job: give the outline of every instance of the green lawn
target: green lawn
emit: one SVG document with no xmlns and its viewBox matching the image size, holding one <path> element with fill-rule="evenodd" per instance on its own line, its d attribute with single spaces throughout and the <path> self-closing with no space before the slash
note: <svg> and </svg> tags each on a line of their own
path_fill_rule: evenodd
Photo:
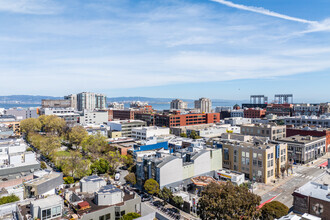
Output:
<svg viewBox="0 0 330 220">
<path fill-rule="evenodd" d="M 71 154 L 67 151 L 57 151 L 56 153 L 55 151 L 55 156 L 62 157 L 69 157 L 70 155 Z"/>
</svg>

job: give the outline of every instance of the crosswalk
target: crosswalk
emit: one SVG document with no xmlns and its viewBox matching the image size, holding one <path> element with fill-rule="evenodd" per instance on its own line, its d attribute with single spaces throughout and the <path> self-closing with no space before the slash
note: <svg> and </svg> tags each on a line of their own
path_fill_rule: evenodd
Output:
<svg viewBox="0 0 330 220">
<path fill-rule="evenodd" d="M 314 177 L 315 176 L 311 176 L 304 174 L 298 173 L 294 173 L 293 176 L 299 177 L 312 180 Z"/>
</svg>

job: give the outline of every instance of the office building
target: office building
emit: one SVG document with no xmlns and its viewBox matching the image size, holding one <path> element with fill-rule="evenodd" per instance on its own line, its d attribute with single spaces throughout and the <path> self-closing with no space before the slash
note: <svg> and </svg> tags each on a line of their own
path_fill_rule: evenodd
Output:
<svg viewBox="0 0 330 220">
<path fill-rule="evenodd" d="M 174 109 L 181 110 L 181 109 L 183 110 L 188 108 L 188 106 L 187 102 L 185 102 L 179 99 L 174 99 L 176 100 L 172 100 L 170 104 L 170 109 Z"/>
<path fill-rule="evenodd" d="M 65 101 L 66 100 L 70 100 L 70 108 L 71 106 L 74 110 L 78 110 L 77 101 L 77 94 L 69 94 L 71 95 L 64 96 Z"/>
<path fill-rule="evenodd" d="M 267 137 L 271 140 L 276 140 L 281 139 L 286 137 L 286 126 L 284 125 L 277 125 L 274 123 L 272 124 L 245 124 L 241 125 L 241 134 L 246 135 L 256 136 Z"/>
<path fill-rule="evenodd" d="M 320 117 L 314 116 L 298 116 L 288 117 L 284 119 L 284 121 L 286 125 L 301 126 L 305 125 L 308 126 L 316 126 L 326 128 L 330 128 L 330 116 L 322 115 Z"/>
<path fill-rule="evenodd" d="M 255 108 L 245 108 L 244 111 L 244 118 L 261 118 L 265 117 L 266 113 L 266 110 L 265 109 Z"/>
<path fill-rule="evenodd" d="M 42 108 L 68 108 L 73 107 L 71 99 L 55 100 L 47 100 L 43 99 L 42 102 Z"/>
<path fill-rule="evenodd" d="M 284 104 L 268 104 L 266 108 L 266 114 L 268 115 L 270 114 L 280 116 L 292 116 L 293 112 L 293 105 L 291 104 L 286 103 Z"/>
<path fill-rule="evenodd" d="M 99 94 L 87 92 L 77 93 L 77 110 L 80 111 L 86 110 L 105 109 L 106 107 L 106 96 L 102 94 Z"/>
<path fill-rule="evenodd" d="M 113 121 L 107 123 L 109 124 L 106 125 L 110 126 L 110 130 L 113 131 L 120 131 L 123 137 L 131 137 L 132 135 L 132 130 L 133 128 L 144 127 L 146 126 L 146 122 L 139 120 L 121 120 L 117 121 Z"/>
<path fill-rule="evenodd" d="M 214 171 L 222 169 L 222 153 L 221 149 L 211 148 L 203 148 L 187 147 L 189 148 L 178 150 L 174 153 L 171 153 L 167 150 L 152 151 L 152 152 L 143 154 L 137 158 L 137 166 L 136 170 L 137 184 L 142 187 L 145 181 L 151 178 L 155 179 L 159 184 L 161 188 L 165 187 L 172 188 L 180 186 L 187 186 L 190 182 L 190 178 L 202 175 L 207 175 L 214 176 Z"/>
<path fill-rule="evenodd" d="M 94 111 L 84 110 L 81 116 L 80 117 L 80 124 L 83 125 L 100 125 L 108 122 L 108 112 L 106 111 Z"/>
<path fill-rule="evenodd" d="M 286 143 L 288 146 L 288 159 L 294 161 L 292 162 L 304 164 L 314 160 L 322 156 L 326 153 L 326 138 L 325 136 L 321 137 L 303 136 L 297 135 L 289 137 L 276 140 L 281 143 Z"/>
<path fill-rule="evenodd" d="M 293 105 L 293 115 L 296 116 L 304 116 L 302 115 L 311 116 L 320 116 L 321 114 L 321 106 L 317 104 L 311 104 L 307 103 L 305 104 L 297 104 Z"/>
<path fill-rule="evenodd" d="M 241 109 L 237 110 L 232 110 L 230 113 L 230 117 L 244 117 L 244 109 Z"/>
<path fill-rule="evenodd" d="M 204 113 L 208 113 L 212 112 L 212 101 L 210 99 L 206 98 L 200 98 L 199 100 L 195 100 L 194 105 L 195 105 L 195 109 L 199 109 L 200 112 Z"/>
<path fill-rule="evenodd" d="M 43 108 L 41 109 L 40 110 L 40 115 L 54 115 L 64 119 L 69 126 L 73 126 L 79 123 L 80 115 L 81 114 L 76 113 L 74 109 L 75 108 Z"/>
<path fill-rule="evenodd" d="M 28 118 L 37 118 L 39 117 L 38 113 L 38 109 L 36 108 L 11 108 L 6 110 L 5 111 L 5 115 L 11 115 L 15 116 L 16 120 L 20 121 Z"/>
<path fill-rule="evenodd" d="M 123 110 L 124 108 L 124 103 L 113 102 L 108 104 L 108 108 L 116 110 Z"/>
<path fill-rule="evenodd" d="M 246 142 L 234 140 L 223 140 L 218 142 L 222 146 L 223 152 L 223 166 L 224 168 L 244 173 L 246 178 L 257 181 L 258 182 L 269 183 L 274 180 L 278 177 L 280 177 L 281 167 L 284 167 L 287 162 L 287 144 L 277 144 L 269 142 L 259 139 L 254 139 L 254 142 Z"/>
<path fill-rule="evenodd" d="M 166 136 L 170 135 L 170 129 L 166 127 L 162 127 L 152 126 L 150 127 L 145 127 L 133 128 L 131 137 L 142 140 L 146 140 L 152 137 L 155 137 Z"/>
</svg>

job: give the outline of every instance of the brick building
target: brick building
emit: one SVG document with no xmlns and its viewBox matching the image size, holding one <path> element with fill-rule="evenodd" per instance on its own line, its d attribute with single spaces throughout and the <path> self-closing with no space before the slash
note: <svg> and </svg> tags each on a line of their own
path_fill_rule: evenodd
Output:
<svg viewBox="0 0 330 220">
<path fill-rule="evenodd" d="M 293 110 L 293 105 L 291 104 L 286 103 L 284 104 L 268 104 L 266 110 L 266 115 L 271 114 L 279 116 L 292 116 Z"/>
<path fill-rule="evenodd" d="M 154 117 L 154 124 L 157 126 L 164 126 L 168 127 L 181 126 L 192 125 L 201 124 L 216 123 L 220 122 L 220 113 L 192 113 L 190 114 L 183 114 L 165 115 L 155 114 Z"/>
<path fill-rule="evenodd" d="M 247 108 L 245 109 L 244 110 L 244 118 L 263 118 L 265 116 L 266 112 L 266 110 L 265 109 L 255 108 Z"/>
</svg>

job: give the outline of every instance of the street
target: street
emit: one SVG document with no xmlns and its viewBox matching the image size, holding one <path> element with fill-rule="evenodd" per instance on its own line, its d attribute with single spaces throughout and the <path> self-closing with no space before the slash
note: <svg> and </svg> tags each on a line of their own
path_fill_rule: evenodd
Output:
<svg viewBox="0 0 330 220">
<path fill-rule="evenodd" d="M 321 175 L 321 174 L 326 171 L 324 169 L 320 169 L 318 165 L 321 163 L 319 161 L 319 163 L 309 166 L 303 165 L 305 166 L 298 166 L 294 169 L 294 173 L 292 174 L 283 181 L 285 182 L 279 183 L 280 184 L 274 186 L 271 190 L 263 194 L 257 193 L 262 196 L 261 197 L 262 199 L 261 204 L 265 202 L 274 198 L 275 201 L 277 201 L 281 202 L 290 208 L 292 207 L 293 199 L 292 192 L 293 194 L 294 190 L 300 187 L 310 181 L 311 181 Z"/>
</svg>

